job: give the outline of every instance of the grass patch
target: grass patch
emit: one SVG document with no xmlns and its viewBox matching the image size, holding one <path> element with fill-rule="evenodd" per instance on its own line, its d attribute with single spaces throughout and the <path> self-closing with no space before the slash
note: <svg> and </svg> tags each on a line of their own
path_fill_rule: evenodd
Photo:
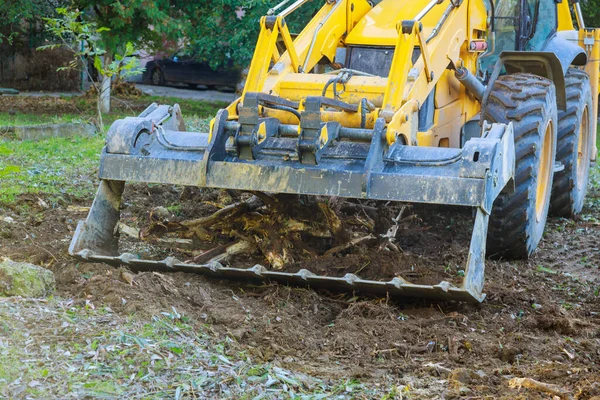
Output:
<svg viewBox="0 0 600 400">
<path fill-rule="evenodd" d="M 75 308 L 70 302 L 53 299 L 46 303 L 18 299 L 0 303 L 0 397 L 71 398 L 106 398 L 153 399 L 174 398 L 178 399 L 211 398 L 252 399 L 256 398 L 279 399 L 315 399 L 336 396 L 343 398 L 379 398 L 386 393 L 381 389 L 369 388 L 355 380 L 324 380 L 255 360 L 241 349 L 227 336 L 215 336 L 210 328 L 189 319 L 174 309 L 148 319 L 117 316 L 108 308 L 96 308 L 91 304 Z"/>
<path fill-rule="evenodd" d="M 99 161 L 99 155 L 103 145 L 103 139 L 99 136 L 92 137 L 60 138 L 52 138 L 38 142 L 5 140 L 0 142 L 0 178 L 2 182 L 2 188 L 0 192 L 0 205 L 14 203 L 20 195 L 41 193 L 53 195 L 68 195 L 78 197 L 88 197 L 92 195 L 96 184 L 96 177 Z"/>
<path fill-rule="evenodd" d="M 218 110 L 222 108 L 226 108 L 229 104 L 224 102 L 214 102 L 200 101 L 192 99 L 184 99 L 172 97 L 146 96 L 142 99 L 149 101 L 149 103 L 154 102 L 161 104 L 179 104 L 181 108 L 184 118 L 187 116 L 191 116 L 201 118 L 213 118 Z"/>
<path fill-rule="evenodd" d="M 16 113 L 0 112 L 0 127 L 24 126 L 46 124 L 68 123 L 77 122 L 86 122 L 89 118 L 78 114 L 43 114 L 39 115 L 33 114 L 26 114 Z"/>
<path fill-rule="evenodd" d="M 52 138 L 36 142 L 11 140 L 7 137 L 2 139 L 2 126 L 31 125 L 51 123 L 92 122 L 95 116 L 95 103 L 87 97 L 65 97 L 61 98 L 37 98 L 19 99 L 25 103 L 18 106 L 27 111 L 28 104 L 35 113 L 24 113 L 17 109 L 10 112 L 0 112 L 0 177 L 2 184 L 0 191 L 0 206 L 16 203 L 21 195 L 40 194 L 50 195 L 50 202 L 65 195 L 81 198 L 90 198 L 96 189 L 100 153 L 104 143 L 103 134 L 94 137 L 66 138 Z M 216 113 L 219 108 L 226 107 L 225 103 L 152 96 L 113 101 L 113 112 L 103 117 L 106 130 L 114 120 L 128 116 L 135 116 L 151 103 L 172 104 L 179 103 L 183 109 L 187 130 L 208 132 L 210 120 Z M 80 111 L 78 113 L 62 111 L 71 109 Z"/>
<path fill-rule="evenodd" d="M 85 122 L 93 122 L 96 118 L 96 103 L 94 98 L 83 96 L 74 96 L 70 97 L 17 97 L 9 99 L 0 97 L 0 135 L 3 127 L 8 127 L 18 125 L 34 125 L 52 123 Z M 222 102 L 212 102 L 190 99 L 182 99 L 170 97 L 149 96 L 145 95 L 139 97 L 113 98 L 111 113 L 103 115 L 103 122 L 107 127 L 117 119 L 129 116 L 136 116 L 153 102 L 161 104 L 180 104 L 185 118 L 191 117 L 196 118 L 212 118 L 220 108 L 225 108 L 229 104 Z"/>
</svg>

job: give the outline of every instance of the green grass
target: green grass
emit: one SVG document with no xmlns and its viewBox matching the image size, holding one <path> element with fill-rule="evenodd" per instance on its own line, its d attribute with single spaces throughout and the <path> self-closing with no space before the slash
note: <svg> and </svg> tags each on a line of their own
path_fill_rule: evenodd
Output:
<svg viewBox="0 0 600 400">
<path fill-rule="evenodd" d="M 227 107 L 229 103 L 221 102 L 209 102 L 190 99 L 184 99 L 172 97 L 146 96 L 142 99 L 161 104 L 178 104 L 181 108 L 184 118 L 191 116 L 202 118 L 214 117 L 218 109 Z"/>
<path fill-rule="evenodd" d="M 0 205 L 14 203 L 20 195 L 45 193 L 55 197 L 66 195 L 78 197 L 90 197 L 93 193 L 96 183 L 96 175 L 99 162 L 99 155 L 103 145 L 103 138 L 99 136 L 82 138 L 53 138 L 41 141 L 14 141 L 8 140 L 0 141 L 0 178 L 2 185 L 0 192 Z"/>
<path fill-rule="evenodd" d="M 12 115 L 6 112 L 0 112 L 0 132 L 3 131 L 1 127 L 20 126 L 24 126 L 46 124 L 66 123 L 75 122 L 86 122 L 89 118 L 78 114 L 63 114 L 59 115 L 45 114 L 40 115 L 32 114 L 26 114 L 16 113 Z"/>
<path fill-rule="evenodd" d="M 8 127 L 22 125 L 33 125 L 53 123 L 86 122 L 93 122 L 96 118 L 96 105 L 95 100 L 88 97 L 78 96 L 76 97 L 64 97 L 55 99 L 41 98 L 28 99 L 36 113 L 32 113 L 18 110 L 9 112 L 0 111 L 0 134 L 2 134 L 2 127 Z M 112 102 L 112 109 L 111 113 L 103 115 L 103 121 L 106 127 L 117 119 L 129 116 L 137 116 L 146 107 L 154 102 L 161 104 L 179 104 L 185 118 L 213 118 L 218 109 L 225 107 L 229 104 L 222 102 L 212 102 L 189 99 L 182 99 L 171 97 L 145 96 L 121 99 L 114 98 Z M 35 100 L 39 100 L 37 106 Z"/>
<path fill-rule="evenodd" d="M 220 108 L 225 108 L 229 104 L 222 102 L 213 102 L 191 99 L 184 99 L 172 97 L 149 96 L 145 95 L 137 98 L 119 99 L 113 99 L 112 103 L 113 109 L 109 114 L 102 116 L 105 120 L 111 122 L 116 119 L 128 116 L 137 116 L 142 109 L 154 102 L 161 104 L 179 104 L 183 113 L 185 119 L 189 116 L 202 118 L 213 117 Z M 95 117 L 96 113 L 96 106 L 94 101 L 84 97 L 73 97 L 65 100 L 72 102 L 75 107 L 80 110 L 89 117 Z"/>
<path fill-rule="evenodd" d="M 108 308 L 95 307 L 91 304 L 74 307 L 67 301 L 52 299 L 46 303 L 17 300 L 13 302 L 0 302 L 0 397 L 69 398 L 133 398 L 154 399 L 171 398 L 182 399 L 205 398 L 247 399 L 262 398 L 271 399 L 380 398 L 387 393 L 381 389 L 370 388 L 355 380 L 322 380 L 297 371 L 288 370 L 253 358 L 228 336 L 215 336 L 210 327 L 189 319 L 174 309 L 149 319 L 117 316 Z"/>
<path fill-rule="evenodd" d="M 16 203 L 22 195 L 49 195 L 50 201 L 60 201 L 61 196 L 72 196 L 80 198 L 88 198 L 93 195 L 97 182 L 96 176 L 104 140 L 103 136 L 68 138 L 55 138 L 39 141 L 22 141 L 10 140 L 9 135 L 2 136 L 2 126 L 31 125 L 51 123 L 80 122 L 92 122 L 94 115 L 93 103 L 82 97 L 60 99 L 71 102 L 82 111 L 81 114 L 29 114 L 0 112 L 0 180 L 2 184 L 0 190 L 0 206 Z M 183 109 L 187 130 L 207 132 L 209 126 L 209 122 L 219 108 L 227 104 L 184 99 L 144 96 L 134 99 L 138 108 L 157 102 L 163 104 L 180 104 Z M 115 107 L 115 111 L 103 117 L 106 130 L 114 120 L 128 116 L 135 116 L 139 112 Z"/>
</svg>

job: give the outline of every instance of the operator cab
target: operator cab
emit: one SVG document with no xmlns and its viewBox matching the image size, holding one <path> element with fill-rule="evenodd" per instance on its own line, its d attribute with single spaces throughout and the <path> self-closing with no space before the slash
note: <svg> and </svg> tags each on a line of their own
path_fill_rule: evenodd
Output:
<svg viewBox="0 0 600 400">
<path fill-rule="evenodd" d="M 552 38 L 556 34 L 558 22 L 556 4 L 555 0 L 495 0 L 486 0 L 486 7 L 492 12 L 491 31 L 488 37 L 488 52 L 480 57 L 480 73 L 484 79 L 488 78 L 500 54 L 504 51 L 543 51 Z"/>
</svg>

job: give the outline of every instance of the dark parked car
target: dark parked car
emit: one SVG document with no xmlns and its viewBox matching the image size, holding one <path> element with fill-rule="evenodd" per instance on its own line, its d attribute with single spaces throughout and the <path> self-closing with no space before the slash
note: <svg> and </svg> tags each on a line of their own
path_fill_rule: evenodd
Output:
<svg viewBox="0 0 600 400">
<path fill-rule="evenodd" d="M 208 63 L 196 60 L 194 54 L 183 51 L 176 52 L 173 56 L 159 60 L 149 61 L 146 65 L 143 77 L 144 83 L 150 83 L 154 85 L 164 85 L 168 83 L 185 83 L 192 87 L 199 85 L 204 85 L 211 89 L 218 87 L 225 87 L 235 88 L 240 80 L 241 74 L 241 70 L 237 68 L 224 66 L 217 69 L 213 70 Z"/>
</svg>

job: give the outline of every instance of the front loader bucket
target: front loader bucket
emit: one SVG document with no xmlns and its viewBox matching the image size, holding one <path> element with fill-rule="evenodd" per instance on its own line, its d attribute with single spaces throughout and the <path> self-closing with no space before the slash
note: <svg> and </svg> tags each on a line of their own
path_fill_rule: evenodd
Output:
<svg viewBox="0 0 600 400">
<path fill-rule="evenodd" d="M 258 104 L 247 97 L 238 121 L 227 121 L 227 110 L 218 111 L 211 133 L 185 132 L 179 107 L 152 105 L 138 117 L 119 120 L 111 126 L 101 158 L 99 190 L 86 220 L 79 223 L 69 249 L 70 254 L 87 261 L 130 266 L 133 270 L 155 269 L 192 272 L 218 278 L 276 282 L 337 290 L 478 302 L 483 301 L 485 247 L 489 215 L 495 198 L 513 177 L 515 152 L 512 125 L 484 124 L 482 137 L 469 140 L 462 149 L 417 147 L 397 144 L 387 147 L 384 119 L 377 120 L 373 129 L 345 128 L 334 122 L 321 123 L 311 112 L 310 103 L 302 115 L 300 136 L 298 126 L 284 125 L 274 118 L 259 118 L 251 107 Z M 293 273 L 271 271 L 259 264 L 247 269 L 231 268 L 215 263 L 204 265 L 187 264 L 173 258 L 161 261 L 143 260 L 132 254 L 119 254 L 117 238 L 114 233 L 119 220 L 119 209 L 125 181 L 145 182 L 269 192 L 347 197 L 367 199 L 468 206 L 477 209 L 463 284 L 459 288 L 445 281 L 435 285 L 417 285 L 397 277 L 388 282 L 367 280 L 351 274 L 340 277 L 320 276 L 304 270 Z"/>
</svg>

